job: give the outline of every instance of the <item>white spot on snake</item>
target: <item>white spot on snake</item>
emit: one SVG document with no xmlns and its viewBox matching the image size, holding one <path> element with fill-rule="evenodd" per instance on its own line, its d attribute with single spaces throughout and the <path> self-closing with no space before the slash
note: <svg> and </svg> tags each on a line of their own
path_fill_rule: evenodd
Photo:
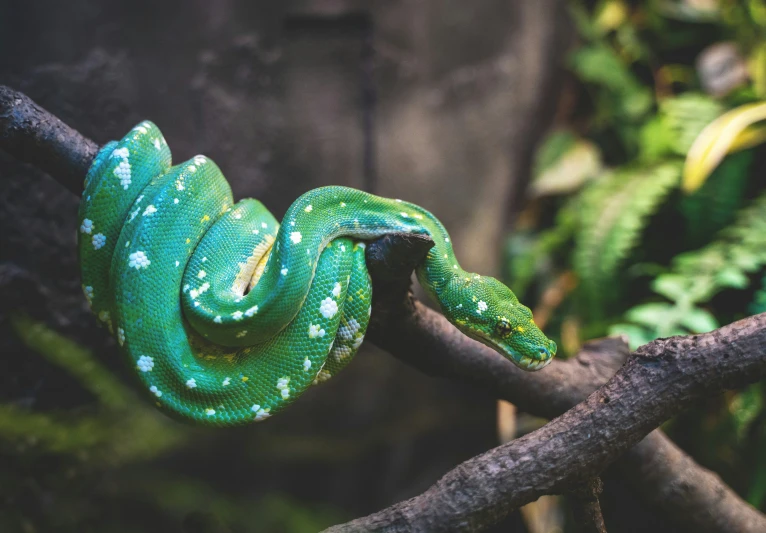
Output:
<svg viewBox="0 0 766 533">
<path fill-rule="evenodd" d="M 206 277 L 206 273 L 204 270 L 200 270 L 197 276 L 200 279 L 202 279 Z"/>
<path fill-rule="evenodd" d="M 336 302 L 332 298 L 328 297 L 321 302 L 319 312 L 326 318 L 332 318 L 336 314 L 338 310 L 338 306 Z"/>
<path fill-rule="evenodd" d="M 295 221 L 293 220 L 294 221 L 290 221 L 290 225 L 293 226 L 295 226 Z"/>
<path fill-rule="evenodd" d="M 251 317 L 258 312 L 258 305 L 256 305 L 246 310 L 244 314 L 248 317 Z"/>
<path fill-rule="evenodd" d="M 132 222 L 138 214 L 140 211 L 140 207 L 138 207 L 130 214 L 129 221 L 130 222 Z"/>
<path fill-rule="evenodd" d="M 152 214 L 156 212 L 157 210 L 154 205 L 149 204 L 145 209 L 142 215 L 143 216 L 147 216 Z"/>
<path fill-rule="evenodd" d="M 240 311 L 234 311 L 236 312 L 232 313 L 232 318 L 233 316 L 234 320 L 238 321 L 242 319 L 243 313 Z"/>
<path fill-rule="evenodd" d="M 198 307 L 200 306 L 200 302 L 196 301 L 195 301 L 193 305 L 195 306 L 193 307 Z"/>
<path fill-rule="evenodd" d="M 98 250 L 104 246 L 106 242 L 106 238 L 103 234 L 99 233 L 95 235 L 94 235 L 92 239 L 92 242 L 94 249 Z"/>
<path fill-rule="evenodd" d="M 346 207 L 347 204 L 344 202 L 340 202 L 340 207 Z"/>
<path fill-rule="evenodd" d="M 208 261 L 207 260 L 207 257 L 203 257 L 201 261 L 204 262 Z"/>
<path fill-rule="evenodd" d="M 400 199 L 395 199 L 396 202 L 400 203 L 403 201 Z"/>
<path fill-rule="evenodd" d="M 417 219 L 420 220 L 424 219 L 423 218 L 423 216 L 419 214 L 413 214 L 412 216 Z"/>
<path fill-rule="evenodd" d="M 85 218 L 87 219 L 84 219 L 80 227 L 80 231 L 83 233 L 91 234 L 91 232 L 94 227 L 93 222 L 89 219 Z"/>
<path fill-rule="evenodd" d="M 270 409 L 259 409 L 256 413 L 256 415 L 254 419 L 256 421 L 261 421 L 271 416 L 269 413 Z"/>
<path fill-rule="evenodd" d="M 338 330 L 337 334 L 340 339 L 347 342 L 352 340 L 355 336 L 361 327 L 359 323 L 356 319 L 350 319 L 346 325 L 342 325 Z"/>
<path fill-rule="evenodd" d="M 444 258 L 448 258 L 448 254 L 444 254 Z"/>
<path fill-rule="evenodd" d="M 289 377 L 282 377 L 284 378 L 279 378 L 276 387 L 277 389 L 282 390 L 286 388 L 288 386 L 290 379 Z"/>
<path fill-rule="evenodd" d="M 256 235 L 260 234 L 259 233 L 259 230 L 252 230 L 252 233 Z"/>
<path fill-rule="evenodd" d="M 409 216 L 408 214 L 404 212 L 400 212 L 400 216 L 402 216 L 404 218 L 408 218 Z"/>
<path fill-rule="evenodd" d="M 345 245 L 341 245 L 341 251 L 344 252 L 346 251 L 346 249 Z"/>
<path fill-rule="evenodd" d="M 220 324 L 222 322 L 221 317 L 220 315 L 219 315 L 215 317 L 213 321 Z"/>
<path fill-rule="evenodd" d="M 192 379 L 187 380 L 185 384 L 187 388 L 192 389 L 196 387 L 196 381 L 194 378 L 190 378 Z"/>
<path fill-rule="evenodd" d="M 186 189 L 185 188 L 183 182 L 180 180 L 178 180 L 176 184 L 176 187 L 178 191 L 182 191 Z"/>
<path fill-rule="evenodd" d="M 282 276 L 286 276 L 288 272 L 288 268 L 284 267 L 281 270 L 281 274 Z"/>
<path fill-rule="evenodd" d="M 290 234 L 290 238 L 294 245 L 295 244 L 299 244 L 302 240 L 302 236 L 300 232 L 293 232 Z"/>
<path fill-rule="evenodd" d="M 223 380 L 222 385 L 223 386 L 228 386 L 230 384 L 231 380 L 229 377 L 227 377 Z"/>
<path fill-rule="evenodd" d="M 366 244 L 362 242 L 356 244 L 356 247 L 363 250 L 366 249 Z"/>
<path fill-rule="evenodd" d="M 178 204 L 179 203 L 179 199 L 178 198 L 174 198 L 174 204 Z"/>
<path fill-rule="evenodd" d="M 311 361 L 306 357 L 303 364 L 304 371 L 309 371 L 312 365 Z"/>
<path fill-rule="evenodd" d="M 163 393 L 161 391 L 160 392 L 156 386 L 151 386 L 149 389 L 149 391 L 153 393 L 157 398 L 161 397 Z"/>
<path fill-rule="evenodd" d="M 445 239 L 446 244 L 447 243 L 451 242 L 450 241 L 450 240 L 447 236 Z"/>
<path fill-rule="evenodd" d="M 135 204 L 137 205 L 143 200 L 144 196 L 142 193 L 136 200 Z"/>
<path fill-rule="evenodd" d="M 316 379 L 314 380 L 314 384 L 316 384 L 324 382 L 330 379 L 332 376 L 330 373 L 324 370 L 321 370 L 317 375 Z"/>
<path fill-rule="evenodd" d="M 137 269 L 138 270 L 142 268 L 147 268 L 151 263 L 143 251 L 138 251 L 129 255 L 129 266 Z"/>
<path fill-rule="evenodd" d="M 175 261 L 175 265 L 177 268 L 180 264 L 180 263 L 179 261 Z"/>
<path fill-rule="evenodd" d="M 267 228 L 267 224 L 262 222 L 261 225 L 261 227 L 265 229 Z"/>
<path fill-rule="evenodd" d="M 233 216 L 233 218 L 238 220 L 242 218 L 242 215 L 240 211 L 236 211 L 232 216 Z"/>
<path fill-rule="evenodd" d="M 131 183 L 131 166 L 127 159 L 123 159 L 117 166 L 112 173 L 119 179 L 120 183 L 124 190 L 128 189 Z"/>
<path fill-rule="evenodd" d="M 488 309 L 488 307 L 487 303 L 482 300 L 483 301 L 479 301 L 477 305 L 478 305 L 477 313 L 480 314 Z"/>
<path fill-rule="evenodd" d="M 289 387 L 281 390 L 281 395 L 284 400 L 289 399 L 290 393 Z"/>
<path fill-rule="evenodd" d="M 313 206 L 311 205 L 309 205 L 303 210 L 308 213 L 312 211 L 313 210 Z"/>
<path fill-rule="evenodd" d="M 110 157 L 113 158 L 118 158 L 127 159 L 129 156 L 129 151 L 127 147 L 123 147 L 123 148 L 114 149 Z"/>
<path fill-rule="evenodd" d="M 310 339 L 311 338 L 324 337 L 325 333 L 326 333 L 324 329 L 321 329 L 319 325 L 310 324 L 308 335 Z"/>
<path fill-rule="evenodd" d="M 196 299 L 198 297 L 199 293 L 197 289 L 191 289 L 193 290 L 189 291 L 190 296 L 192 299 Z"/>
<path fill-rule="evenodd" d="M 259 404 L 255 404 L 251 407 L 251 411 L 255 413 L 257 413 L 261 408 Z"/>
<path fill-rule="evenodd" d="M 242 338 L 247 334 L 247 330 L 243 330 L 239 332 L 236 335 L 237 338 Z"/>
<path fill-rule="evenodd" d="M 190 286 L 189 284 L 185 284 L 183 287 L 183 292 L 187 292 L 189 290 Z"/>
<path fill-rule="evenodd" d="M 154 365 L 153 358 L 149 356 L 141 355 L 137 362 L 137 368 L 142 372 L 148 372 L 152 370 Z"/>
<path fill-rule="evenodd" d="M 205 163 L 207 160 L 205 156 L 201 155 L 198 155 L 194 157 L 194 161 L 197 165 L 201 165 Z"/>
<path fill-rule="evenodd" d="M 342 288 L 341 284 L 337 282 L 336 282 L 334 286 L 332 291 L 332 295 L 337 299 L 340 295 Z"/>
<path fill-rule="evenodd" d="M 191 172 L 192 173 L 196 172 L 197 168 L 195 167 L 197 166 L 191 165 L 187 167 L 187 170 Z"/>
<path fill-rule="evenodd" d="M 453 265 L 454 270 L 455 269 L 458 269 L 458 265 L 454 264 L 456 265 Z"/>
<path fill-rule="evenodd" d="M 160 150 L 162 145 L 158 137 L 153 140 L 153 143 L 156 149 L 159 150 Z"/>
<path fill-rule="evenodd" d="M 209 408 L 205 410 L 205 414 L 208 416 L 212 416 L 215 415 L 215 410 L 211 408 Z"/>
<path fill-rule="evenodd" d="M 364 335 L 361 335 L 353 341 L 352 346 L 353 349 L 356 350 L 360 347 L 363 342 L 364 338 Z"/>
<path fill-rule="evenodd" d="M 351 350 L 349 347 L 341 345 L 337 345 L 333 347 L 331 354 L 334 359 L 338 362 L 340 362 L 345 359 L 351 355 Z"/>
<path fill-rule="evenodd" d="M 85 296 L 88 301 L 89 304 L 91 304 L 93 298 L 94 290 L 92 286 L 83 286 L 83 291 Z"/>
<path fill-rule="evenodd" d="M 117 339 L 120 346 L 123 346 L 125 341 L 125 337 L 124 330 L 123 328 L 117 328 Z"/>
</svg>

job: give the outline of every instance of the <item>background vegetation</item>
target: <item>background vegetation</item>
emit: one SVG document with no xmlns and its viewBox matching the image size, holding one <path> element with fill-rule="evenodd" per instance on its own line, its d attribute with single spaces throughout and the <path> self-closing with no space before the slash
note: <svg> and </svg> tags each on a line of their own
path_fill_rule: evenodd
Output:
<svg viewBox="0 0 766 533">
<path fill-rule="evenodd" d="M 531 191 L 533 198 L 507 242 L 507 276 L 521 300 L 538 301 L 537 315 L 545 320 L 561 345 L 563 357 L 574 353 L 583 340 L 606 335 L 625 334 L 634 348 L 660 337 L 709 331 L 744 316 L 766 311 L 766 125 L 766 81 L 766 3 L 760 0 L 708 2 L 632 1 L 611 0 L 589 5 L 577 1 L 569 3 L 581 42 L 567 60 L 572 79 L 559 106 L 557 125 L 537 151 Z M 718 399 L 667 424 L 668 434 L 694 457 L 717 472 L 755 506 L 766 509 L 766 383 Z M 730 139 L 731 144 L 721 143 L 723 118 L 703 132 L 704 128 L 732 109 L 727 118 L 755 112 Z M 718 149 L 722 158 L 710 157 Z"/>
</svg>

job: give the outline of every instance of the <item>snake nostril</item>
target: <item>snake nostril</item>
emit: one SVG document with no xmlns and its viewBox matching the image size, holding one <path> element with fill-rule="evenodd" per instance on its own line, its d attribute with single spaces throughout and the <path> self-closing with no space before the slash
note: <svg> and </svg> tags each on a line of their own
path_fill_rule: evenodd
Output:
<svg viewBox="0 0 766 533">
<path fill-rule="evenodd" d="M 539 350 L 540 355 L 544 357 L 545 358 L 549 358 L 551 354 L 550 355 L 550 351 L 547 348 L 543 347 L 542 346 Z"/>
</svg>

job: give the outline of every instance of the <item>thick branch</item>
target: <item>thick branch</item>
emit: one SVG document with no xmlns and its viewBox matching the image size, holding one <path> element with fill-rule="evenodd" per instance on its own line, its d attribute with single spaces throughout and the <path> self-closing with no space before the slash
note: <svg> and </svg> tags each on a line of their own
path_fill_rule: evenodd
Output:
<svg viewBox="0 0 766 533">
<path fill-rule="evenodd" d="M 555 362 L 541 372 L 530 374 L 521 371 L 493 351 L 463 336 L 441 316 L 408 297 L 409 273 L 431 246 L 430 240 L 400 235 L 381 239 L 369 246 L 367 256 L 375 287 L 375 311 L 369 337 L 374 343 L 426 373 L 472 383 L 497 397 L 509 400 L 531 413 L 551 418 L 563 413 L 605 382 L 622 364 L 627 356 L 625 345 L 614 339 L 591 343 L 573 360 Z M 635 447 L 617 464 L 621 472 L 653 503 L 678 520 L 700 532 L 745 531 L 766 531 L 766 519 L 737 496 L 715 475 L 697 465 L 659 432 L 655 431 Z M 32 163 L 49 173 L 75 194 L 80 194 L 82 180 L 99 147 L 45 111 L 24 95 L 0 85 L 0 147 L 21 160 Z M 392 258 L 397 258 L 398 268 L 392 268 Z M 406 241 L 405 249 L 399 248 Z"/>
<path fill-rule="evenodd" d="M 68 189 L 77 195 L 81 194 L 84 177 L 99 148 L 97 144 L 86 138 L 40 107 L 24 94 L 0 84 L 0 147 L 21 161 L 32 164 L 51 175 Z"/>
<path fill-rule="evenodd" d="M 535 500 L 542 495 L 563 492 L 598 475 L 605 467 L 664 421 L 696 402 L 726 389 L 740 387 L 766 377 L 766 313 L 733 323 L 708 334 L 657 340 L 638 349 L 611 380 L 584 401 L 538 430 L 467 461 L 448 473 L 425 493 L 369 516 L 332 528 L 327 531 L 475 531 L 497 522 L 510 510 Z"/>
<path fill-rule="evenodd" d="M 618 338 L 604 339 L 587 343 L 576 357 L 566 361 L 556 360 L 542 371 L 530 373 L 521 370 L 489 348 L 464 336 L 441 315 L 412 299 L 409 293 L 409 276 L 381 279 L 375 257 L 387 257 L 397 245 L 397 237 L 377 242 L 368 247 L 367 261 L 373 278 L 373 321 L 366 337 L 396 357 L 430 375 L 471 383 L 495 397 L 510 401 L 529 413 L 547 418 L 559 416 L 586 398 L 593 391 L 608 381 L 624 363 L 630 353 L 627 346 Z M 661 431 L 656 430 L 627 452 L 615 465 L 629 483 L 643 495 L 646 501 L 661 509 L 679 524 L 700 533 L 753 532 L 766 531 L 766 517 L 744 501 L 713 473 L 699 465 L 677 448 Z M 411 251 L 410 265 L 414 267 L 426 253 L 427 249 Z M 384 251 L 375 249 L 385 245 Z"/>
</svg>

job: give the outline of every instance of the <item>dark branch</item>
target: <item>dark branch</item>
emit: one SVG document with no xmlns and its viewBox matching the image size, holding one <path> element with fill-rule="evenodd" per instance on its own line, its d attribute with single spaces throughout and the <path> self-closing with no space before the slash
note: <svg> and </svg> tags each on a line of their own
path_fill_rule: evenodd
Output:
<svg viewBox="0 0 766 533">
<path fill-rule="evenodd" d="M 489 348 L 464 336 L 442 316 L 411 298 L 408 275 L 396 280 L 381 280 L 373 269 L 375 262 L 369 251 L 382 244 L 373 243 L 368 249 L 367 259 L 373 279 L 373 319 L 367 338 L 396 357 L 429 375 L 470 383 L 498 398 L 508 400 L 529 413 L 546 418 L 555 418 L 576 405 L 609 380 L 624 364 L 629 354 L 628 345 L 616 338 L 588 342 L 576 357 L 566 361 L 557 360 L 540 372 L 530 373 L 521 370 Z M 663 511 L 680 525 L 701 533 L 754 532 L 766 531 L 766 517 L 743 500 L 716 475 L 698 465 L 657 429 L 627 452 L 615 465 L 624 478 L 644 496 L 645 500 Z M 416 251 L 410 264 L 416 264 L 425 252 Z M 397 240 L 394 236 L 384 244 L 389 249 L 396 246 Z M 375 256 L 385 256 L 392 252 L 386 249 Z M 650 463 L 654 468 L 643 466 Z"/>
<path fill-rule="evenodd" d="M 707 334 L 658 340 L 644 346 L 635 352 L 613 378 L 584 401 L 538 430 L 462 463 L 422 494 L 374 514 L 327 530 L 332 532 L 351 531 L 475 531 L 495 523 L 511 510 L 535 500 L 542 495 L 565 492 L 593 477 L 664 421 L 696 402 L 726 389 L 740 387 L 766 377 L 766 313 L 733 323 Z"/>
<path fill-rule="evenodd" d="M 380 239 L 368 246 L 367 257 L 373 279 L 376 308 L 368 337 L 376 344 L 425 373 L 471 383 L 498 397 L 511 401 L 530 413 L 550 418 L 562 414 L 608 380 L 624 362 L 628 354 L 624 344 L 614 339 L 591 343 L 573 360 L 555 362 L 541 372 L 531 374 L 523 372 L 491 350 L 463 336 L 441 316 L 412 299 L 408 291 L 411 271 L 432 245 L 431 240 L 405 235 L 394 235 Z M 697 465 L 659 432 L 655 431 L 628 452 L 616 465 L 627 479 L 645 495 L 646 499 L 665 511 L 679 522 L 701 532 L 746 531 L 766 531 L 766 518 L 744 502 L 715 475 Z M 45 111 L 24 95 L 0 85 L 0 147 L 19 159 L 34 164 L 49 173 L 75 194 L 80 194 L 82 180 L 99 147 Z"/>
<path fill-rule="evenodd" d="M 607 532 L 604 522 L 599 500 L 599 496 L 604 488 L 600 478 L 596 477 L 591 479 L 572 490 L 568 493 L 572 502 L 574 519 L 580 533 L 605 533 Z"/>
<path fill-rule="evenodd" d="M 40 107 L 24 94 L 0 84 L 0 147 L 21 161 L 32 164 L 51 175 L 69 190 L 79 196 L 82 191 L 82 184 L 86 173 L 99 149 L 98 145 L 65 124 L 60 120 Z"/>
</svg>

